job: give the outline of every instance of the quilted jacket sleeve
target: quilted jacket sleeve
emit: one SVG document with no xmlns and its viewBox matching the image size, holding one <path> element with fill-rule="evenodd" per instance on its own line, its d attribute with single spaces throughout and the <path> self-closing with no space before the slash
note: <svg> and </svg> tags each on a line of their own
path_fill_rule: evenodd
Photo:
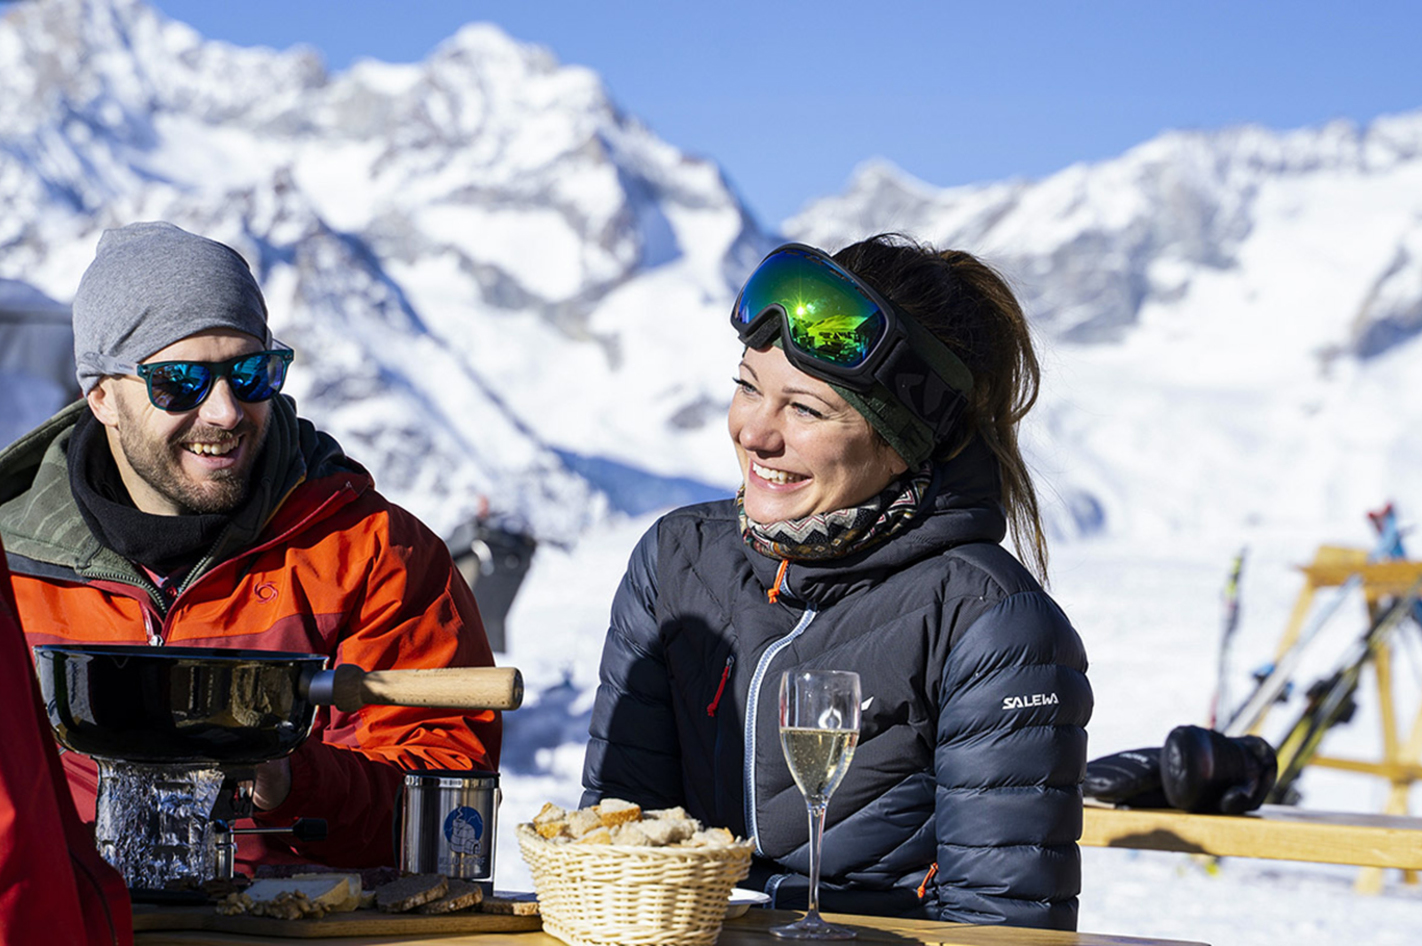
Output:
<svg viewBox="0 0 1422 946">
<path fill-rule="evenodd" d="M 935 754 L 937 866 L 934 882 L 938 914 L 942 920 L 1075 930 L 1080 877 L 1079 839 L 1082 819 L 1081 783 L 1086 761 L 1086 725 L 1093 707 L 1084 649 L 1065 615 L 1043 591 L 1026 591 L 1005 597 L 971 623 L 956 639 L 945 666 Z"/>
<path fill-rule="evenodd" d="M 657 592 L 658 526 L 654 526 L 641 540 L 632 555 L 626 573 L 616 593 L 600 667 L 600 679 L 590 724 L 590 739 L 585 757 L 583 805 L 593 804 L 604 797 L 615 797 L 637 802 L 652 809 L 682 804 L 682 778 L 680 748 L 671 705 L 670 682 L 661 645 L 656 610 Z"/>
</svg>

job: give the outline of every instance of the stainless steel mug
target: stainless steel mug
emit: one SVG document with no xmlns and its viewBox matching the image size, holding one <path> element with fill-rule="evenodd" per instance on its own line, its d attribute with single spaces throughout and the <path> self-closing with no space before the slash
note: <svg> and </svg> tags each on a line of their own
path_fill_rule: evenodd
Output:
<svg viewBox="0 0 1422 946">
<path fill-rule="evenodd" d="M 488 894 L 493 886 L 497 813 L 501 798 L 498 773 L 477 771 L 424 771 L 405 774 L 402 809 L 400 870 L 415 873 L 436 873 L 480 883 Z"/>
</svg>

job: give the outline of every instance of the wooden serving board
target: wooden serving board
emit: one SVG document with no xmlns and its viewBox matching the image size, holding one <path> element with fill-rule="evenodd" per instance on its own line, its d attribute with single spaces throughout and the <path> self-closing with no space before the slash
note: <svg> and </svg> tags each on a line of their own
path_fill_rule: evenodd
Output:
<svg viewBox="0 0 1422 946">
<path fill-rule="evenodd" d="M 239 914 L 228 916 L 217 913 L 213 905 L 176 906 L 135 903 L 133 907 L 134 932 L 186 930 L 228 933 L 262 937 L 313 938 L 372 936 L 391 936 L 412 937 L 429 934 L 533 931 L 541 928 L 541 917 L 491 914 L 472 912 L 439 915 L 391 914 L 369 909 L 330 914 L 316 919 L 285 920 Z"/>
</svg>

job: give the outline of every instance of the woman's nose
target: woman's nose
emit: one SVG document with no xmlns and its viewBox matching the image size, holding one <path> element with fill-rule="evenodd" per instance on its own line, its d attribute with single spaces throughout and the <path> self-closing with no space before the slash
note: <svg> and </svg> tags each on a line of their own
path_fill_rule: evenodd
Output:
<svg viewBox="0 0 1422 946">
<path fill-rule="evenodd" d="M 744 449 L 763 454 L 779 453 L 783 449 L 784 439 L 774 412 L 762 409 L 746 410 L 737 434 L 737 440 Z"/>
<path fill-rule="evenodd" d="M 216 378 L 207 396 L 199 407 L 199 417 L 203 422 L 215 427 L 230 429 L 234 428 L 243 416 L 242 406 L 235 396 L 229 383 L 226 378 Z"/>
</svg>

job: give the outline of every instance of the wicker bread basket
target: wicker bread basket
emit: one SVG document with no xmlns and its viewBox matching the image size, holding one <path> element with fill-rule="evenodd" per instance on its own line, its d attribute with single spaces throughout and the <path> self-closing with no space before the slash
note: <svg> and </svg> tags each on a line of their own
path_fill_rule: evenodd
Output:
<svg viewBox="0 0 1422 946">
<path fill-rule="evenodd" d="M 529 866 L 539 902 L 544 931 L 573 946 L 643 946 L 647 944 L 672 944 L 676 946 L 708 946 L 716 941 L 726 914 L 731 889 L 748 873 L 753 845 L 747 841 L 724 847 L 644 847 L 598 844 L 554 843 L 543 838 L 527 824 L 519 824 L 516 833 L 522 856 Z"/>
</svg>

